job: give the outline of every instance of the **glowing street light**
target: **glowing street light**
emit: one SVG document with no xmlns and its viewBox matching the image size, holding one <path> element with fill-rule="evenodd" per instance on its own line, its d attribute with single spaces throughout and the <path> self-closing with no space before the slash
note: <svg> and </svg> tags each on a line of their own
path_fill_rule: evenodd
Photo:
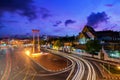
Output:
<svg viewBox="0 0 120 80">
<path fill-rule="evenodd" d="M 118 67 L 116 68 L 120 70 L 120 66 L 116 66 Z"/>
<path fill-rule="evenodd" d="M 27 50 L 25 53 L 26 55 L 30 56 L 30 51 Z"/>
</svg>

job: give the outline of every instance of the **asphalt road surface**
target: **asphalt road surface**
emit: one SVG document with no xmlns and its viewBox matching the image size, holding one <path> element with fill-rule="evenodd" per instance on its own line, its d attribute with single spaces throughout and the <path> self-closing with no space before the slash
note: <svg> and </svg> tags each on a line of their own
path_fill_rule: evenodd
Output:
<svg viewBox="0 0 120 80">
<path fill-rule="evenodd" d="M 51 54 L 54 55 L 56 56 L 55 57 L 51 57 L 51 55 L 47 55 L 39 56 L 40 59 L 36 59 L 28 57 L 25 53 L 24 49 L 22 48 L 13 48 L 15 49 L 9 48 L 7 48 L 5 49 L 0 50 L 0 80 L 120 80 L 119 76 L 112 77 L 114 76 L 112 75 L 110 76 L 109 74 L 105 73 L 105 69 L 104 71 L 103 68 L 100 67 L 99 63 L 102 63 L 98 60 L 94 60 L 94 58 L 83 57 L 83 56 L 72 54 L 67 54 L 62 52 L 51 50 L 46 50 L 49 51 L 54 54 Z M 59 66 L 60 69 L 62 63 L 67 64 L 64 62 L 65 57 L 67 59 L 72 63 L 68 65 L 67 66 L 67 67 L 63 69 L 59 71 L 51 71 L 44 69 L 52 66 L 55 67 L 57 64 L 57 67 Z M 56 57 L 57 56 L 56 55 L 63 56 L 64 58 Z M 39 65 L 41 63 L 38 61 L 42 61 L 43 66 Z M 56 68 L 49 68 L 50 69 L 58 69 Z M 63 59 L 63 62 L 60 61 Z M 46 65 L 50 65 L 48 66 L 44 66 Z M 46 59 L 47 59 L 49 60 L 47 61 Z M 55 63 L 50 63 L 53 62 Z M 66 66 L 65 64 L 64 67 Z M 44 57 L 48 57 L 46 58 Z M 57 63 L 56 61 L 57 59 Z M 63 68 L 63 66 L 61 67 Z M 44 64 L 45 62 L 45 65 Z M 46 68 L 43 68 L 44 67 Z"/>
<path fill-rule="evenodd" d="M 51 72 L 47 71 L 42 68 L 28 57 L 29 56 L 26 56 L 23 50 L 24 49 L 17 48 L 19 49 L 13 49 L 9 48 L 11 49 L 6 48 L 6 49 L 0 51 L 0 80 L 66 80 L 67 77 L 69 73 L 69 71 L 64 72 L 59 74 L 55 74 L 55 72 Z"/>
<path fill-rule="evenodd" d="M 72 63 L 72 65 L 71 63 L 72 67 L 70 73 L 67 78 L 66 80 L 120 80 L 120 76 L 119 75 L 111 74 L 113 73 L 108 73 L 108 69 L 107 71 L 104 67 L 101 66 L 101 62 L 102 64 L 107 62 L 105 61 L 93 58 L 87 57 L 77 54 L 69 54 L 62 52 L 60 52 L 53 50 L 48 49 L 48 51 L 49 51 L 54 54 L 60 55 L 69 59 Z"/>
</svg>

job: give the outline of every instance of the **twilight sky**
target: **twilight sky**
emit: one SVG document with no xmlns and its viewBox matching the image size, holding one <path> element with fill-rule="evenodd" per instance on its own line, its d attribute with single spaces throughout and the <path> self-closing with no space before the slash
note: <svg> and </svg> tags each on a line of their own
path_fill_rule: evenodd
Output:
<svg viewBox="0 0 120 80">
<path fill-rule="evenodd" d="M 19 35 L 27 34 L 27 33 L 31 34 L 31 30 L 34 29 L 39 29 L 41 34 L 52 35 L 59 35 L 63 36 L 68 35 L 77 35 L 83 28 L 85 24 L 89 25 L 95 29 L 96 30 L 109 30 L 120 31 L 120 0 L 0 0 L 0 36 Z"/>
</svg>

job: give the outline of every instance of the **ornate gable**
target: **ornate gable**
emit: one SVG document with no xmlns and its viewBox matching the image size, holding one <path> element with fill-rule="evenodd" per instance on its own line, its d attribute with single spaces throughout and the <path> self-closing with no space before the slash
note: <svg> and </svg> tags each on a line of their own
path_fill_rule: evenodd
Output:
<svg viewBox="0 0 120 80">
<path fill-rule="evenodd" d="M 79 38 L 84 38 L 82 37 L 87 38 L 91 38 L 89 39 L 93 38 L 92 39 L 96 37 L 96 35 L 94 29 L 91 27 L 86 25 L 83 29 L 79 36 Z"/>
</svg>

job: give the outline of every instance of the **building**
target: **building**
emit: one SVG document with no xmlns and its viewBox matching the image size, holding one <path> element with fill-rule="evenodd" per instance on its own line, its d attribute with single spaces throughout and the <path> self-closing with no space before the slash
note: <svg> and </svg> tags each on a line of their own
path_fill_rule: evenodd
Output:
<svg viewBox="0 0 120 80">
<path fill-rule="evenodd" d="M 78 37 L 79 37 L 79 42 L 80 44 L 84 44 L 89 40 L 93 40 L 97 37 L 96 34 L 95 30 L 91 27 L 86 25 L 83 29 L 81 33 L 80 33 Z"/>
<path fill-rule="evenodd" d="M 86 45 L 86 43 L 88 40 L 92 40 L 96 39 L 99 40 L 103 45 L 104 43 L 105 48 L 107 49 L 111 49 L 116 50 L 114 49 L 120 50 L 120 30 L 119 32 L 110 30 L 102 31 L 96 31 L 91 27 L 86 25 L 83 29 L 81 33 L 80 33 L 78 37 L 79 37 L 79 43 L 82 47 L 85 43 Z"/>
<path fill-rule="evenodd" d="M 98 31 L 96 32 L 97 34 L 98 39 L 101 40 L 108 42 L 120 42 L 120 32 L 118 32 L 109 30 L 107 31 Z"/>
</svg>

